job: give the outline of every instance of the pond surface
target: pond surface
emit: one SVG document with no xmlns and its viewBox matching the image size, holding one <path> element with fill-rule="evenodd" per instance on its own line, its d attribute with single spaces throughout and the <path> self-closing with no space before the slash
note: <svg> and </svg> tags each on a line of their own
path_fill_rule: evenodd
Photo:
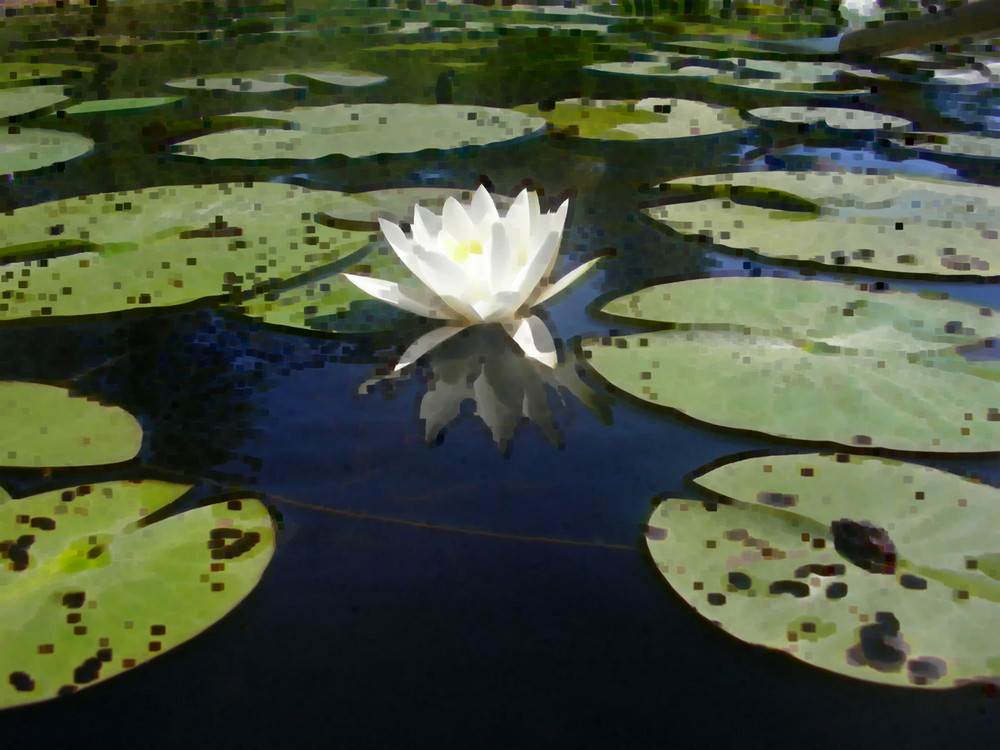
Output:
<svg viewBox="0 0 1000 750">
<path fill-rule="evenodd" d="M 991 263 L 997 160 L 988 154 L 962 162 L 912 152 L 884 127 L 786 127 L 740 118 L 737 110 L 782 104 L 773 87 L 756 96 L 728 81 L 601 76 L 583 67 L 661 54 L 665 36 L 614 29 L 615 18 L 582 8 L 556 16 L 518 9 L 409 11 L 355 8 L 352 14 L 266 14 L 270 27 L 152 30 L 113 12 L 90 35 L 73 16 L 38 30 L 8 22 L 3 65 L 86 68 L 52 74 L 69 99 L 12 116 L 7 128 L 76 134 L 94 142 L 83 156 L 60 152 L 46 168 L 14 168 L 0 187 L 5 271 L 0 380 L 45 383 L 129 412 L 142 429 L 138 453 L 85 465 L 48 461 L 0 466 L 0 485 L 16 498 L 125 479 L 193 485 L 163 516 L 239 498 L 258 498 L 275 524 L 274 555 L 255 586 L 192 631 L 202 633 L 129 672 L 63 697 L 4 710 L 0 732 L 12 748 L 71 742 L 115 747 L 405 746 L 426 742 L 445 747 L 576 746 L 927 746 L 983 743 L 998 721 L 989 620 L 958 620 L 953 629 L 904 621 L 901 630 L 935 645 L 974 640 L 984 682 L 939 691 L 879 684 L 920 666 L 881 668 L 875 657 L 846 670 L 738 640 L 709 621 L 688 591 L 675 591 L 646 533 L 655 503 L 710 500 L 739 506 L 740 494 L 699 489 L 692 476 L 746 457 L 838 452 L 850 463 L 881 456 L 998 483 L 993 323 L 982 309 L 1000 309 Z M 357 295 L 300 312 L 294 325 L 268 318 L 254 302 L 294 299 L 309 283 L 337 286 L 338 273 L 361 262 L 392 279 L 394 258 L 372 224 L 375 214 L 405 219 L 402 207 L 350 210 L 340 195 L 408 188 L 475 190 L 481 184 L 504 197 L 534 186 L 546 211 L 570 200 L 560 254 L 569 269 L 600 255 L 596 268 L 537 313 L 555 338 L 561 365 L 554 371 L 527 358 L 499 327 L 471 327 L 398 375 L 388 376 L 397 357 L 434 324 Z M 935 269 L 865 269 L 869 256 L 810 251 L 825 228 L 739 247 L 754 210 L 786 229 L 807 214 L 838 221 L 826 194 L 724 194 L 749 217 L 729 234 L 700 238 L 732 205 L 709 217 L 709 225 L 677 230 L 644 211 L 695 204 L 665 202 L 666 181 L 730 172 L 830 174 L 841 167 L 862 175 L 911 179 L 925 209 L 898 204 L 906 223 L 923 221 L 904 253 L 891 244 L 886 263 L 936 263 Z M 913 84 L 919 73 L 847 104 L 909 120 L 907 131 L 992 137 L 994 86 L 987 80 L 975 95 Z M 234 236 L 265 252 L 249 222 L 261 221 L 260 233 L 322 236 L 334 247 L 284 268 L 232 265 L 234 277 L 188 275 L 178 287 L 160 261 L 177 231 L 198 246 L 200 268 L 212 265 Z M 844 370 L 803 402 L 706 358 L 720 327 L 736 338 L 724 357 L 761 358 L 776 335 Z M 273 186 L 333 192 L 307 209 L 300 228 L 296 208 L 182 216 L 189 194 L 174 192 L 127 227 L 114 223 L 158 187 L 223 184 L 253 196 Z M 719 286 L 677 311 L 609 316 L 601 307 L 656 283 L 757 279 L 768 295 Z M 690 345 L 677 357 L 692 373 L 672 382 L 628 374 L 628 361 L 600 359 L 630 336 L 664 337 L 688 331 Z M 853 290 L 874 311 L 862 345 L 845 343 L 847 313 L 797 319 L 811 292 L 784 306 L 783 281 Z M 463 107 L 471 114 L 451 131 L 406 133 L 406 119 L 379 108 L 362 130 L 335 117 L 399 103 Z M 902 400 L 851 368 L 868 346 L 943 374 L 932 388 L 900 368 L 890 380 L 920 396 Z M 734 106 L 703 136 L 705 122 L 663 125 L 678 98 Z M 886 528 L 911 575 L 921 532 L 907 538 L 872 498 L 872 510 L 848 519 Z M 976 203 L 976 219 L 943 226 L 927 219 L 952 192 Z M 959 527 L 944 543 L 984 560 L 1000 546 Z M 879 417 L 870 395 L 927 419 L 923 430 Z M 236 155 L 194 157 L 179 143 L 220 137 Z M 949 403 L 977 414 L 969 449 L 961 447 Z M 950 582 L 945 593 L 995 604 L 997 595 Z M 944 255 L 929 232 L 972 232 Z M 104 111 L 64 109 L 83 102 L 142 98 Z M 342 106 L 310 125 L 290 109 Z M 821 88 L 785 105 L 839 104 Z M 616 109 L 591 102 L 627 97 L 660 101 Z M 24 212 L 41 203 L 71 200 L 41 219 Z M 859 563 L 833 534 L 840 554 L 874 577 L 870 554 Z M 15 575 L 17 542 L 4 548 L 8 584 Z M 17 289 L 52 291 L 18 309 Z M 151 599 L 152 577 L 130 589 L 132 600 Z M 78 429 L 54 413 L 43 434 Z M 91 213 L 70 214 L 78 196 L 96 196 Z M 289 131 L 266 121 L 277 110 L 298 123 Z M 348 133 L 360 133 L 357 153 L 336 150 Z M 100 292 L 99 266 L 124 284 Z M 0 600 L 13 613 L 21 590 L 10 586 Z M 142 252 L 156 264 L 113 265 Z M 721 70 L 709 55 L 685 65 Z M 9 402 L 4 431 L 20 426 Z M 888 628 L 876 646 L 898 647 Z M 892 203 L 873 182 L 871 201 Z M 851 227 L 889 220 L 864 214 Z M 943 510 L 931 528 L 951 528 Z M 29 88 L 53 84 L 39 72 Z"/>
</svg>

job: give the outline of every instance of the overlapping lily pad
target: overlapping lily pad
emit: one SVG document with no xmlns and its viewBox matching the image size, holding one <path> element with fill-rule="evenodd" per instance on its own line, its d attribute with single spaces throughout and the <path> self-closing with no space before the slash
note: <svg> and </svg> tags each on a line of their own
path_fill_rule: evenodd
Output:
<svg viewBox="0 0 1000 750">
<path fill-rule="evenodd" d="M 910 133 L 884 139 L 879 144 L 879 148 L 895 157 L 910 158 L 922 158 L 953 165 L 966 167 L 978 165 L 985 166 L 1000 160 L 1000 138 L 996 138 L 958 133 Z"/>
<path fill-rule="evenodd" d="M 0 381 L 0 466 L 28 468 L 101 465 L 128 461 L 138 453 L 142 438 L 142 429 L 134 417 L 122 409 L 101 404 L 92 398 L 75 395 L 63 388 L 39 383 Z"/>
<path fill-rule="evenodd" d="M 78 77 L 92 69 L 82 66 L 70 66 L 52 63 L 40 63 L 9 62 L 0 64 L 0 89 L 13 87 L 32 86 L 40 84 L 56 83 L 67 78 Z"/>
<path fill-rule="evenodd" d="M 310 190 L 276 183 L 240 184 L 169 186 L 126 192 L 91 195 L 19 209 L 0 219 L 0 257 L 10 262 L 0 268 L 0 320 L 54 316 L 87 315 L 173 305 L 222 296 L 235 299 L 340 260 L 369 242 L 369 233 L 330 228 L 315 219 L 318 212 L 353 205 L 353 198 L 342 193 Z"/>
<path fill-rule="evenodd" d="M 649 520 L 646 543 L 658 569 L 675 590 L 701 614 L 738 639 L 782 650 L 812 665 L 858 679 L 898 686 L 946 688 L 970 682 L 1000 682 L 1000 638 L 991 626 L 1000 609 L 1000 547 L 994 530 L 1000 522 L 1000 490 L 941 471 L 912 464 L 858 456 L 808 454 L 752 458 L 723 466 L 695 479 L 696 484 L 726 499 L 722 504 L 673 499 L 660 502 Z"/>
<path fill-rule="evenodd" d="M 992 309 L 908 293 L 875 291 L 872 286 L 789 279 L 729 277 L 693 280 L 655 286 L 610 302 L 602 311 L 642 323 L 671 323 L 672 329 L 619 337 L 589 338 L 582 345 L 595 371 L 614 386 L 647 403 L 667 407 L 707 423 L 798 440 L 919 452 L 988 452 L 1000 450 L 1000 358 L 992 356 L 1000 322 Z"/>
<path fill-rule="evenodd" d="M 9 126 L 0 128 L 0 174 L 4 175 L 40 169 L 71 160 L 90 152 L 94 145 L 94 141 L 79 134 L 42 129 Z"/>
<path fill-rule="evenodd" d="M 138 98 L 123 98 L 89 101 L 80 103 L 69 107 L 64 110 L 66 116 L 116 115 L 143 112 L 180 102 L 184 97 L 140 97 Z"/>
<path fill-rule="evenodd" d="M 674 180 L 661 184 L 662 204 L 644 211 L 650 218 L 681 234 L 712 238 L 720 247 L 776 259 L 900 274 L 995 277 L 1000 266 L 1000 198 L 995 188 L 910 176 L 824 172 L 774 172 L 720 174 Z"/>
<path fill-rule="evenodd" d="M 737 131 L 749 126 L 735 110 L 682 99 L 648 98 L 636 102 L 612 100 L 586 100 L 576 99 L 557 102 L 552 110 L 540 111 L 537 105 L 519 106 L 518 111 L 533 115 L 540 115 L 565 134 L 583 138 L 616 141 L 681 139 L 702 136 L 710 136 Z"/>
<path fill-rule="evenodd" d="M 287 111 L 258 111 L 239 113 L 237 117 L 255 117 L 274 121 L 274 129 L 239 129 L 211 134 L 188 140 L 175 146 L 175 153 L 207 160 L 242 161 L 310 161 L 334 155 L 356 158 L 387 154 L 410 154 L 428 150 L 448 150 L 481 146 L 512 140 L 541 132 L 546 121 L 506 109 L 452 105 L 399 104 L 343 104 L 320 107 L 297 108 Z M 287 122 L 294 130 L 281 129 Z"/>
<path fill-rule="evenodd" d="M 803 132 L 822 129 L 839 132 L 868 133 L 884 133 L 897 132 L 908 128 L 911 124 L 907 119 L 862 110 L 834 107 L 805 107 L 786 106 L 751 109 L 747 114 L 755 122 L 773 127 L 794 127 Z"/>
<path fill-rule="evenodd" d="M 190 487 L 153 480 L 80 485 L 17 500 L 0 491 L 0 631 L 4 646 L 0 652 L 0 709 L 69 695 L 146 662 L 200 633 L 236 606 L 257 584 L 274 551 L 274 532 L 267 509 L 256 499 L 235 499 L 203 507 L 144 526 L 142 520 L 184 494 Z"/>
<path fill-rule="evenodd" d="M 39 85 L 0 89 L 0 122 L 26 115 L 39 115 L 52 111 L 59 105 L 69 101 L 69 97 L 65 93 L 64 87 L 60 85 Z"/>
</svg>

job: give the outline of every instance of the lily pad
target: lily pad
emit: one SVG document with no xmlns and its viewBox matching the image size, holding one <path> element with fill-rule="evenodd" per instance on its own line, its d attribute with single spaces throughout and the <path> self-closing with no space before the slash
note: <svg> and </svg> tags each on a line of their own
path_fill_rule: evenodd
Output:
<svg viewBox="0 0 1000 750">
<path fill-rule="evenodd" d="M 318 70 L 314 71 L 306 70 L 285 73 L 285 81 L 297 85 L 317 85 L 335 88 L 361 88 L 380 84 L 388 80 L 387 76 L 378 74 L 340 70 Z"/>
<path fill-rule="evenodd" d="M 536 104 L 519 107 L 518 111 L 543 117 L 555 127 L 567 134 L 583 138 L 620 141 L 625 140 L 663 140 L 717 135 L 743 129 L 749 126 L 734 110 L 681 99 L 647 98 L 636 102 L 611 100 L 569 100 L 557 102 L 553 110 L 541 112 Z"/>
<path fill-rule="evenodd" d="M 367 244 L 370 234 L 329 228 L 316 221 L 317 212 L 353 203 L 351 196 L 331 191 L 314 191 L 276 183 L 169 186 L 126 192 L 91 195 L 18 209 L 0 220 L 0 257 L 10 262 L 0 268 L 0 320 L 34 317 L 85 315 L 181 304 L 225 295 L 233 300 L 340 260 Z"/>
<path fill-rule="evenodd" d="M 84 136 L 67 132 L 61 132 L 44 129 L 25 129 L 14 126 L 0 129 L 0 174 L 9 174 L 35 170 L 66 162 L 90 152 L 95 142 Z"/>
<path fill-rule="evenodd" d="M 645 542 L 658 569 L 680 596 L 716 625 L 743 641 L 778 649 L 808 663 L 853 678 L 897 686 L 937 688 L 1000 680 L 1000 639 L 989 625 L 1000 612 L 1000 551 L 994 530 L 1000 521 L 1000 490 L 952 474 L 913 464 L 847 455 L 809 454 L 753 458 L 722 466 L 693 480 L 725 501 L 708 504 L 675 498 L 659 503 L 649 521 Z"/>
<path fill-rule="evenodd" d="M 946 133 L 908 133 L 882 140 L 879 144 L 880 149 L 905 158 L 920 158 L 963 166 L 982 165 L 1000 160 L 1000 138 L 964 134 Z"/>
<path fill-rule="evenodd" d="M 480 146 L 512 140 L 541 132 L 546 121 L 506 109 L 457 105 L 399 104 L 343 104 L 320 107 L 296 108 L 285 112 L 268 110 L 240 113 L 236 116 L 264 118 L 275 121 L 274 129 L 239 129 L 211 134 L 188 140 L 175 146 L 174 153 L 209 160 L 260 161 L 307 161 L 337 155 L 355 158 L 387 154 L 410 154 L 428 150 L 448 150 Z M 280 129 L 284 123 L 291 123 L 295 130 Z"/>
<path fill-rule="evenodd" d="M 941 452 L 1000 451 L 1000 358 L 991 357 L 993 343 L 1000 334 L 1000 320 L 991 309 L 909 293 L 873 291 L 873 286 L 790 279 L 729 277 L 692 280 L 655 286 L 610 302 L 603 312 L 643 323 L 671 323 L 675 329 L 618 337 L 591 338 L 582 343 L 593 368 L 612 385 L 649 404 L 663 406 L 715 425 L 800 440 L 904 451 Z"/>
<path fill-rule="evenodd" d="M 0 466 L 27 468 L 49 468 L 111 464 L 131 460 L 139 452 L 143 429 L 132 415 L 120 408 L 101 404 L 92 398 L 73 395 L 64 388 L 33 382 L 0 382 Z"/>
<path fill-rule="evenodd" d="M 7 63 L 0 63 L 0 89 L 13 87 L 32 86 L 42 84 L 55 83 L 70 77 L 80 77 L 85 72 L 90 72 L 90 68 L 49 63 L 36 63 L 11 62 Z"/>
<path fill-rule="evenodd" d="M 66 94 L 62 85 L 45 85 L 43 86 L 29 86 L 13 88 L 0 89 L 0 122 L 16 117 L 30 114 L 37 115 L 52 111 L 58 105 L 70 100 Z"/>
<path fill-rule="evenodd" d="M 142 520 L 184 494 L 190 487 L 151 480 L 83 485 L 18 499 L 0 497 L 0 632 L 4 645 L 0 653 L 0 709 L 68 695 L 138 666 L 200 633 L 236 606 L 257 584 L 274 551 L 274 532 L 267 509 L 256 499 L 237 499 L 203 507 L 147 525 Z"/>
<path fill-rule="evenodd" d="M 64 110 L 65 116 L 113 115 L 142 112 L 176 103 L 182 101 L 184 97 L 141 97 L 139 98 L 124 98 L 90 101 L 71 106 Z"/>
<path fill-rule="evenodd" d="M 644 211 L 649 217 L 678 233 L 711 238 L 723 248 L 770 258 L 898 274 L 994 277 L 1000 267 L 1000 199 L 995 188 L 912 176 L 823 172 L 796 172 L 775 171 L 683 178 L 662 183 L 663 204 Z"/>
<path fill-rule="evenodd" d="M 225 76 L 195 77 L 166 81 L 165 86 L 186 91 L 221 91 L 237 93 L 269 93 L 293 90 L 299 87 L 285 82 L 280 74 L 269 76 L 251 73 L 244 73 Z"/>
<path fill-rule="evenodd" d="M 787 106 L 761 108 L 750 110 L 747 114 L 750 119 L 762 125 L 783 127 L 792 126 L 802 131 L 810 131 L 817 128 L 840 132 L 870 132 L 885 133 L 907 129 L 911 125 L 910 121 L 903 118 L 855 109 L 831 107 L 806 107 Z"/>
</svg>

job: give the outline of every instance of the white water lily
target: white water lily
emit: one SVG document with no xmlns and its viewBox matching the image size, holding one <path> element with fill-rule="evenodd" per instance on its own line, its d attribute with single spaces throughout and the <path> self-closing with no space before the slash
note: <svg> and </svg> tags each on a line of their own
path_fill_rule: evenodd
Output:
<svg viewBox="0 0 1000 750">
<path fill-rule="evenodd" d="M 444 320 L 449 323 L 422 336 L 405 351 L 394 369 L 399 370 L 470 325 L 500 323 L 525 354 L 552 368 L 558 363 L 554 340 L 543 322 L 529 310 L 552 297 L 585 273 L 597 259 L 580 266 L 556 282 L 552 276 L 568 208 L 567 200 L 555 212 L 541 213 L 536 193 L 523 189 L 502 218 L 485 186 L 478 188 L 468 208 L 449 197 L 440 216 L 416 205 L 410 239 L 397 224 L 380 219 L 382 231 L 398 257 L 424 286 L 399 284 L 381 279 L 345 274 L 346 278 L 368 294 L 407 311 L 430 318 Z"/>
</svg>

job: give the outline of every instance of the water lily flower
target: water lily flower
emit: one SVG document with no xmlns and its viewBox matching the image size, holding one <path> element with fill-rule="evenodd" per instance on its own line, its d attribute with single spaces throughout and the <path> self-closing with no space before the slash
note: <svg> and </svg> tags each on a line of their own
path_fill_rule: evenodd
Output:
<svg viewBox="0 0 1000 750">
<path fill-rule="evenodd" d="M 536 193 L 524 189 L 515 199 L 503 218 L 487 190 L 480 186 L 468 207 L 449 197 L 440 216 L 417 204 L 410 239 L 398 225 L 380 219 L 380 226 L 391 247 L 423 287 L 344 273 L 345 277 L 368 294 L 400 308 L 429 318 L 444 320 L 447 324 L 420 337 L 404 353 L 394 369 L 400 370 L 468 326 L 499 322 L 526 355 L 554 368 L 558 360 L 552 336 L 541 319 L 530 313 L 530 309 L 554 296 L 584 274 L 598 259 L 587 262 L 555 282 L 552 276 L 568 208 L 567 200 L 555 212 L 541 213 Z"/>
</svg>

